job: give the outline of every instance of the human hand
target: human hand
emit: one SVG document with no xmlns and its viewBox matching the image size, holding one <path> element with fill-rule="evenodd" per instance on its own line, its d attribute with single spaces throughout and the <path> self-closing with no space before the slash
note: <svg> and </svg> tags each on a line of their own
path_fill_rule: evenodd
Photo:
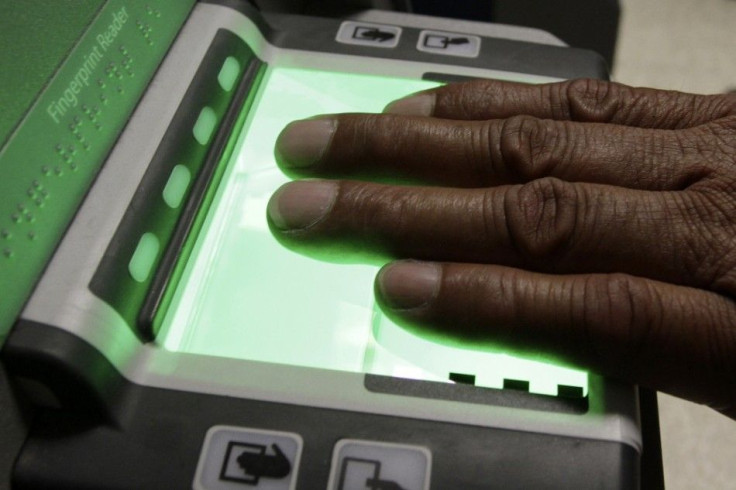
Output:
<svg viewBox="0 0 736 490">
<path fill-rule="evenodd" d="M 353 242 L 401 259 L 382 268 L 376 280 L 376 297 L 386 313 L 417 328 L 446 332 L 466 340 L 500 342 L 521 349 L 553 352 L 578 366 L 706 404 L 736 419 L 736 95 L 703 96 L 636 88 L 589 79 L 538 86 L 492 81 L 450 85 L 392 103 L 383 115 L 337 115 L 291 123 L 276 142 L 281 167 L 294 174 L 331 180 L 289 182 L 273 195 L 268 212 L 272 230 L 282 239 L 297 243 Z M 381 184 L 391 177 L 414 185 Z"/>
</svg>

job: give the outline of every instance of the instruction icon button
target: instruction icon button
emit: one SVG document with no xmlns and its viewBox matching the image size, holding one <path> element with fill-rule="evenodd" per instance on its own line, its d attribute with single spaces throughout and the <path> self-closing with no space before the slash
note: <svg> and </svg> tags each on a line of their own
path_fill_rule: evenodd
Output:
<svg viewBox="0 0 736 490">
<path fill-rule="evenodd" d="M 238 488 L 260 490 L 294 490 L 296 483 L 299 463 L 303 442 L 299 434 L 226 426 L 215 426 L 210 429 L 206 435 L 195 476 L 194 490 L 232 490 Z"/>
<path fill-rule="evenodd" d="M 328 490 L 429 490 L 431 463 L 431 454 L 426 447 L 346 439 L 338 442 L 334 449 Z"/>
<path fill-rule="evenodd" d="M 393 48 L 398 45 L 402 29 L 396 26 L 350 21 L 345 21 L 341 25 L 336 36 L 336 41 L 345 44 L 349 44 L 385 48 Z"/>
<path fill-rule="evenodd" d="M 417 49 L 423 52 L 453 56 L 474 58 L 479 55 L 481 42 L 481 38 L 477 36 L 466 35 L 441 31 L 425 30 L 421 31 L 417 45 Z"/>
</svg>

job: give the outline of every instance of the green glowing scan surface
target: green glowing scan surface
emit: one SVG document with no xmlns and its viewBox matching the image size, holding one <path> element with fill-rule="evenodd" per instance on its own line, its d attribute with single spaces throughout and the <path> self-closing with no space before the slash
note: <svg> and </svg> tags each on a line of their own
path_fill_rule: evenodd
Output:
<svg viewBox="0 0 736 490">
<path fill-rule="evenodd" d="M 290 251 L 272 237 L 266 221 L 266 205 L 273 191 L 290 179 L 277 168 L 272 151 L 278 133 L 290 121 L 326 113 L 349 112 L 379 112 L 391 100 L 437 85 L 433 82 L 276 67 L 269 68 L 239 139 L 229 165 L 163 323 L 158 340 L 167 350 L 275 363 L 448 382 L 450 372 L 474 375 L 478 386 L 502 388 L 504 379 L 529 381 L 531 392 L 556 395 L 558 384 L 580 387 L 587 396 L 587 373 L 520 358 L 484 348 L 468 346 L 459 347 L 417 337 L 390 321 L 373 301 L 373 283 L 377 265 L 329 263 Z"/>
</svg>

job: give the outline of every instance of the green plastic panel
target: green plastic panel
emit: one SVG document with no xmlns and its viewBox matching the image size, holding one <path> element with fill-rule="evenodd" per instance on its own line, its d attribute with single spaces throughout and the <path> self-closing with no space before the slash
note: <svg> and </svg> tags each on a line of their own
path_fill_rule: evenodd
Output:
<svg viewBox="0 0 736 490">
<path fill-rule="evenodd" d="M 276 67 L 269 67 L 243 130 L 238 139 L 221 184 L 163 322 L 157 342 L 172 351 L 329 369 L 449 382 L 451 373 L 474 376 L 477 385 L 502 389 L 506 380 L 527 381 L 531 392 L 557 396 L 559 385 L 577 387 L 586 396 L 588 387 L 587 373 L 511 355 L 498 347 L 454 344 L 451 340 L 421 338 L 400 327 L 383 314 L 374 301 L 373 282 L 379 266 L 372 261 L 350 264 L 329 262 L 285 248 L 271 234 L 266 221 L 266 206 L 273 191 L 290 179 L 277 168 L 273 154 L 275 139 L 289 121 L 332 112 L 379 112 L 388 102 L 413 92 L 435 86 L 435 82 Z"/>
<path fill-rule="evenodd" d="M 91 2 L 61 2 L 69 9 L 90 9 L 101 4 L 92 21 L 79 31 L 78 40 L 20 125 L 0 151 L 0 309 L 0 343 L 9 330 L 98 171 L 191 9 L 194 0 L 129 2 L 122 0 L 109 0 L 103 4 Z M 35 32 L 45 42 L 39 51 L 57 52 L 55 34 Z M 10 91 L 27 98 L 29 92 L 22 87 L 11 86 Z M 61 37 L 67 48 L 73 37 L 66 29 L 61 30 L 67 34 Z M 45 13 L 52 16 L 59 9 L 58 5 Z M 84 23 L 84 15 L 79 13 L 77 27 Z"/>
<path fill-rule="evenodd" d="M 11 132 L 48 82 L 105 2 L 104 0 L 75 0 L 75 2 L 55 0 L 5 0 L 0 2 L 0 82 L 0 109 L 0 148 L 5 143 Z"/>
</svg>

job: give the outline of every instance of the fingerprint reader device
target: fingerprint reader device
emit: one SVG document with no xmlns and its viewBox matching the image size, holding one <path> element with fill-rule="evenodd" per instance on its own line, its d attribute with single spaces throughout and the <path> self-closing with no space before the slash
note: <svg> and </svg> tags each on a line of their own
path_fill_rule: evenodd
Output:
<svg viewBox="0 0 736 490">
<path fill-rule="evenodd" d="M 511 356 L 499 347 L 495 353 L 481 347 L 457 347 L 411 334 L 388 319 L 376 305 L 373 295 L 373 279 L 379 267 L 368 263 L 332 263 L 292 251 L 279 244 L 269 231 L 266 219 L 266 204 L 275 190 L 290 179 L 277 168 L 273 151 L 277 135 L 291 121 L 330 113 L 353 112 L 379 112 L 390 102 L 408 94 L 438 86 L 437 82 L 401 78 L 277 66 L 268 68 L 244 131 L 234 136 L 237 140 L 224 177 L 167 314 L 159 340 L 168 350 L 274 363 L 447 382 L 453 372 L 473 375 L 477 386 L 502 389 L 506 378 L 527 380 L 531 393 L 558 396 L 558 386 L 575 386 L 584 397 L 588 394 L 587 373 Z"/>
<path fill-rule="evenodd" d="M 329 257 L 281 245 L 269 230 L 265 209 L 274 190 L 291 179 L 276 164 L 273 145 L 288 122 L 328 113 L 380 112 L 390 101 L 455 80 L 493 78 L 538 83 L 576 77 L 606 77 L 603 63 L 592 54 L 544 41 L 528 30 L 375 12 L 347 20 L 260 13 L 247 2 L 219 1 L 174 5 L 153 1 L 139 6 L 108 0 L 0 151 L 0 166 L 7 175 L 0 217 L 0 279 L 4 291 L 15 283 L 15 293 L 0 307 L 0 331 L 7 334 L 1 360 L 42 413 L 15 464 L 13 478 L 21 488 L 230 488 L 244 484 L 267 488 L 350 488 L 363 482 L 371 488 L 485 488 L 490 481 L 498 488 L 632 488 L 638 485 L 641 444 L 636 389 L 557 362 L 541 353 L 536 357 L 491 344 L 477 345 L 403 329 L 381 311 L 372 293 L 375 274 L 388 257 L 331 252 Z M 454 41 L 429 46 L 417 41 L 430 35 Z M 34 233 L 36 246 L 19 246 L 19 237 Z M 178 15 L 178 31 L 166 23 Z M 25 149 L 31 163 L 19 165 Z"/>
</svg>

